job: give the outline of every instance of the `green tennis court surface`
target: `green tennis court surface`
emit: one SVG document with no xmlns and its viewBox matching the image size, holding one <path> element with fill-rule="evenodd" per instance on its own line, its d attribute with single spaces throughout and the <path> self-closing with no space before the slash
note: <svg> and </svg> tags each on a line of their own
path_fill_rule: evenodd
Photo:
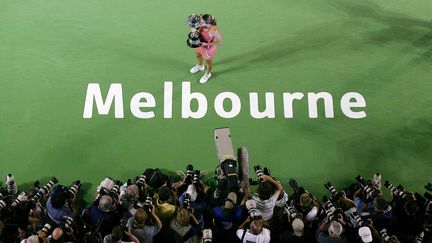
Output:
<svg viewBox="0 0 432 243">
<path fill-rule="evenodd" d="M 280 0 L 276 1 L 136 1 L 56 1 L 0 1 L 0 177 L 12 172 L 19 185 L 55 175 L 65 185 L 76 179 L 86 182 L 89 196 L 103 177 L 108 175 L 123 180 L 141 173 L 146 167 L 158 167 L 174 171 L 192 163 L 198 168 L 212 171 L 217 163 L 213 132 L 215 127 L 230 127 L 235 147 L 245 145 L 249 150 L 251 163 L 270 167 L 274 175 L 286 185 L 290 177 L 295 177 L 304 187 L 317 194 L 325 193 L 323 183 L 330 180 L 339 188 L 352 182 L 358 173 L 370 178 L 375 171 L 383 173 L 383 179 L 402 184 L 409 190 L 421 190 L 425 183 L 432 180 L 432 95 L 432 2 L 428 0 L 360 1 L 349 0 L 299 1 Z M 206 85 L 197 83 L 202 74 L 190 75 L 189 70 L 195 63 L 194 53 L 185 43 L 188 30 L 185 24 L 186 17 L 193 13 L 212 13 L 217 19 L 224 43 L 218 48 L 212 77 Z M 121 83 L 123 88 L 125 119 L 116 119 L 112 110 L 108 116 L 93 115 L 92 119 L 83 119 L 83 108 L 88 83 L 99 83 L 105 96 L 111 83 Z M 323 107 L 319 105 L 319 118 L 311 119 L 308 115 L 308 104 L 305 98 L 294 104 L 294 118 L 283 118 L 282 92 L 328 92 L 333 96 L 334 118 L 325 118 Z M 192 91 L 204 93 L 209 101 L 207 115 L 201 119 L 181 119 L 181 81 L 191 81 Z M 242 101 L 242 110 L 234 119 L 223 119 L 215 113 L 212 102 L 220 92 L 235 92 Z M 139 92 L 151 92 L 156 98 L 155 119 L 138 119 L 129 112 L 130 97 Z M 351 119 L 342 114 L 339 103 L 341 96 L 348 92 L 359 92 L 366 100 L 366 118 Z M 275 119 L 253 119 L 249 113 L 249 92 L 258 92 L 261 110 L 265 107 L 264 92 L 275 92 Z M 163 119 L 163 82 L 173 81 L 173 114 L 171 119 Z"/>
</svg>

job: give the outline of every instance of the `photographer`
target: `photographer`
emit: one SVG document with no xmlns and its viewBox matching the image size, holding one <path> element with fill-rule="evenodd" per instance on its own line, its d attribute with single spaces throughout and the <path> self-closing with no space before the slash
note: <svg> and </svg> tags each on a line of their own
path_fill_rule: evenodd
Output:
<svg viewBox="0 0 432 243">
<path fill-rule="evenodd" d="M 153 237 L 162 229 L 162 224 L 159 218 L 155 213 L 155 209 L 153 206 L 151 212 L 151 217 L 153 225 L 146 225 L 149 216 L 147 212 L 143 208 L 138 209 L 134 216 L 128 219 L 127 226 L 130 230 L 133 235 L 136 236 L 141 243 L 153 243 Z"/>
<path fill-rule="evenodd" d="M 89 215 L 91 226 L 96 229 L 99 225 L 99 231 L 103 237 L 108 234 L 110 234 L 114 226 L 119 224 L 121 218 L 117 209 L 115 200 L 109 195 L 104 195 L 97 198 L 89 209 Z"/>
<path fill-rule="evenodd" d="M 60 185 L 55 188 L 51 192 L 46 204 L 46 209 L 48 217 L 57 224 L 60 224 L 66 216 L 67 217 L 74 218 L 78 213 L 78 209 L 76 205 L 76 199 L 75 197 L 71 199 L 67 188 Z"/>
<path fill-rule="evenodd" d="M 241 220 L 243 211 L 241 206 L 237 206 L 237 196 L 235 192 L 230 192 L 225 200 L 224 205 L 215 207 L 212 212 L 214 227 L 213 237 L 215 241 L 221 241 L 231 239 L 232 242 L 234 240 L 230 238 L 234 234 L 237 227 Z"/>
<path fill-rule="evenodd" d="M 236 233 L 237 236 L 241 241 L 243 243 L 253 242 L 258 243 L 269 243 L 271 238 L 270 237 L 270 231 L 269 229 L 264 227 L 264 224 L 262 219 L 251 219 L 249 216 L 239 227 Z M 249 225 L 248 229 L 245 228 Z"/>
<path fill-rule="evenodd" d="M 128 237 L 129 237 L 131 241 L 123 241 L 123 237 L 124 237 L 121 227 L 118 226 L 114 227 L 110 235 L 104 236 L 103 243 L 130 243 L 134 242 L 136 243 L 140 243 L 139 239 L 133 235 L 130 231 L 130 229 L 127 230 L 129 231 L 124 231 L 124 234 Z"/>
<path fill-rule="evenodd" d="M 258 187 L 255 194 L 252 198 L 256 203 L 257 209 L 261 211 L 264 220 L 270 220 L 273 215 L 273 210 L 275 206 L 277 200 L 279 196 L 283 190 L 282 185 L 271 177 L 267 175 L 263 174 L 259 178 L 261 182 Z"/>
<path fill-rule="evenodd" d="M 159 218 L 164 226 L 168 226 L 170 221 L 175 215 L 178 210 L 178 208 L 174 205 L 168 202 L 175 199 L 172 198 L 172 192 L 168 186 L 164 186 L 159 189 L 157 194 L 155 194 L 153 204 L 155 209 L 155 213 Z M 163 227 L 159 233 L 154 237 L 154 242 L 168 242 L 172 237 L 170 230 L 169 232 L 169 227 Z"/>
<path fill-rule="evenodd" d="M 174 239 L 176 243 L 198 243 L 201 237 L 201 229 L 200 224 L 194 214 L 193 209 L 189 210 L 185 208 L 181 208 L 177 214 L 176 218 L 171 220 L 170 225 L 170 229 L 175 233 Z"/>
<path fill-rule="evenodd" d="M 318 243 L 326 243 L 331 242 L 344 243 L 348 243 L 346 236 L 342 234 L 344 230 L 342 224 L 337 221 L 331 220 L 333 221 L 328 221 L 328 222 L 321 225 L 318 230 L 316 235 L 316 239 Z"/>
<path fill-rule="evenodd" d="M 354 194 L 354 202 L 356 203 L 357 207 L 357 213 L 362 216 L 368 216 L 373 212 L 375 207 L 374 202 L 374 198 L 373 198 L 361 188 L 359 188 Z"/>
</svg>

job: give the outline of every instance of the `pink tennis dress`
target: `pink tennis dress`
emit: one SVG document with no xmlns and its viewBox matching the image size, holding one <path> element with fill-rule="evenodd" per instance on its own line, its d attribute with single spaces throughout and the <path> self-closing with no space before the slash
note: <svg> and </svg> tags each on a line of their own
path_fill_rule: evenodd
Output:
<svg viewBox="0 0 432 243">
<path fill-rule="evenodd" d="M 205 45 L 197 48 L 195 48 L 195 52 L 200 53 L 203 57 L 203 58 L 207 60 L 212 58 L 215 55 L 216 51 L 216 46 L 214 45 L 209 46 Z M 214 38 L 215 37 L 210 34 L 211 33 L 204 31 L 201 27 L 199 31 L 200 33 L 201 41 L 209 43 L 213 41 Z"/>
</svg>

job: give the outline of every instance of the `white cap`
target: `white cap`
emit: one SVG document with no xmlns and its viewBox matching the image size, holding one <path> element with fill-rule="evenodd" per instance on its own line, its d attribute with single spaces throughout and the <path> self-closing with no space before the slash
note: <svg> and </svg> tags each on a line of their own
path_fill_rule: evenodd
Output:
<svg viewBox="0 0 432 243">
<path fill-rule="evenodd" d="M 358 233 L 361 238 L 363 242 L 368 243 L 373 241 L 372 234 L 370 228 L 366 226 L 364 226 L 359 228 Z"/>
<path fill-rule="evenodd" d="M 293 220 L 292 225 L 293 230 L 295 235 L 301 237 L 299 236 L 303 236 L 304 232 L 304 223 L 301 219 L 297 218 Z"/>
</svg>

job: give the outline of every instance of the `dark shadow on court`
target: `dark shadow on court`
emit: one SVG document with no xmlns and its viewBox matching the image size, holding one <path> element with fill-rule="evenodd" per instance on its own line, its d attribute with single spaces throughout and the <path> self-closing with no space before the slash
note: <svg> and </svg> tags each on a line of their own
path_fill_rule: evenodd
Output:
<svg viewBox="0 0 432 243">
<path fill-rule="evenodd" d="M 367 0 L 362 1 L 330 0 L 329 4 L 345 12 L 354 18 L 358 18 L 379 22 L 385 26 L 381 30 L 366 32 L 364 36 L 364 41 L 367 43 L 377 45 L 383 45 L 395 42 L 405 43 L 417 48 L 421 49 L 419 56 L 419 60 L 428 61 L 432 61 L 432 21 L 420 19 L 403 14 L 383 9 L 379 5 Z"/>
<path fill-rule="evenodd" d="M 253 50 L 228 57 L 214 63 L 219 66 L 218 71 L 219 74 L 224 74 L 234 71 L 252 69 L 269 66 L 286 65 L 290 63 L 294 63 L 297 60 L 292 56 L 302 52 L 315 50 L 326 46 L 336 41 L 344 38 L 344 34 L 351 28 L 353 23 L 348 21 L 344 23 L 327 23 L 314 26 L 303 30 L 296 33 L 294 36 L 273 42 L 259 47 Z"/>
</svg>

